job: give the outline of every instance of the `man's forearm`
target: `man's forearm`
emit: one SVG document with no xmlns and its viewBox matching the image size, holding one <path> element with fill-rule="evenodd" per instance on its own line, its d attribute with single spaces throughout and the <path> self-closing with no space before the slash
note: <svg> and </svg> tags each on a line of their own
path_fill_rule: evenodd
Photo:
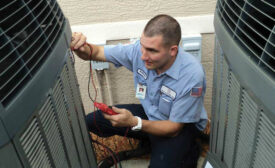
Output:
<svg viewBox="0 0 275 168">
<path fill-rule="evenodd" d="M 85 60 L 103 61 L 106 61 L 106 59 L 104 55 L 104 48 L 103 46 L 99 46 L 90 44 L 86 44 L 79 50 L 74 50 L 75 53 L 81 58 Z"/>
<path fill-rule="evenodd" d="M 106 62 L 107 61 L 104 54 L 104 47 L 102 46 L 100 46 L 89 44 L 91 47 L 92 51 L 92 55 L 90 59 L 96 61 L 102 61 Z"/>
</svg>

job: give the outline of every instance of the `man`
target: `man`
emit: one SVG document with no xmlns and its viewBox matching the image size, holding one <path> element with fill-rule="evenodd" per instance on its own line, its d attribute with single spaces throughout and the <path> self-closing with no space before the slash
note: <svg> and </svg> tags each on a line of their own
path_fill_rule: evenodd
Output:
<svg viewBox="0 0 275 168">
<path fill-rule="evenodd" d="M 128 136 L 141 139 L 149 137 L 151 144 L 151 156 L 150 167 L 154 168 L 193 167 L 188 160 L 189 155 L 195 142 L 197 132 L 205 128 L 207 121 L 207 115 L 203 105 L 203 98 L 205 93 L 206 85 L 204 72 L 200 63 L 191 55 L 183 51 L 179 46 L 181 35 L 181 30 L 180 26 L 176 20 L 170 16 L 166 15 L 158 15 L 151 19 L 146 25 L 139 41 L 131 45 L 104 46 L 106 47 L 92 45 L 92 53 L 90 56 L 90 48 L 85 43 L 87 38 L 80 33 L 74 33 L 71 45 L 79 57 L 85 60 L 108 61 L 113 63 L 117 66 L 124 66 L 128 69 L 133 72 L 134 80 L 136 91 L 136 97 L 140 99 L 141 105 L 122 105 L 111 108 L 119 114 L 115 115 L 110 115 L 104 114 L 98 111 L 93 114 L 89 114 L 86 119 L 89 130 L 101 136 L 110 136 L 115 134 L 124 135 L 126 128 L 130 127 L 132 128 L 128 134 Z M 98 131 L 97 127 L 102 130 Z M 96 125 L 93 121 L 96 120 Z"/>
</svg>

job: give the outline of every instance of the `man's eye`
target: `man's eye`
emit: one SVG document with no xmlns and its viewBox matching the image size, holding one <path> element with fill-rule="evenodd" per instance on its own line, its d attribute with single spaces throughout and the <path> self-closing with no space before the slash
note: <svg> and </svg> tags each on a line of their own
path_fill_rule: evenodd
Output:
<svg viewBox="0 0 275 168">
<path fill-rule="evenodd" d="M 152 49 L 148 49 L 149 52 L 154 52 L 155 54 L 156 50 Z"/>
</svg>

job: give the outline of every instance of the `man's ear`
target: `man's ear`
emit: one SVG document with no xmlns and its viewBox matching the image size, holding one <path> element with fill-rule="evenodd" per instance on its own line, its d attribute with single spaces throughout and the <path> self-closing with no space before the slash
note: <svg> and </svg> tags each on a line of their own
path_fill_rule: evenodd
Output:
<svg viewBox="0 0 275 168">
<path fill-rule="evenodd" d="M 174 57 L 177 55 L 178 51 L 178 46 L 176 45 L 174 45 L 170 47 L 170 55 Z"/>
</svg>

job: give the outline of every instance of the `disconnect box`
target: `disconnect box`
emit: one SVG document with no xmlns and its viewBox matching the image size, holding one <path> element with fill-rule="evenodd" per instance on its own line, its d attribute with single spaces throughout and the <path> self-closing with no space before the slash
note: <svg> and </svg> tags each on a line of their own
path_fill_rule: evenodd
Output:
<svg viewBox="0 0 275 168">
<path fill-rule="evenodd" d="M 192 35 L 183 35 L 182 38 L 182 46 L 185 52 L 187 52 L 191 54 L 195 57 L 200 61 L 201 61 L 201 35 L 199 34 L 196 34 Z"/>
<path fill-rule="evenodd" d="M 92 63 L 92 69 L 99 70 L 109 69 L 109 63 L 107 62 L 95 61 L 91 61 Z M 129 42 L 124 45 L 126 45 L 135 43 L 138 39 L 139 41 L 139 38 L 133 38 L 129 39 Z M 106 45 L 106 40 L 105 42 L 96 43 L 94 44 L 99 45 L 103 46 Z"/>
<path fill-rule="evenodd" d="M 109 69 L 109 65 L 108 62 L 95 61 L 91 61 L 92 65 L 92 69 L 99 70 Z M 102 46 L 106 45 L 106 41 L 104 42 L 96 43 L 96 45 L 98 45 Z"/>
<path fill-rule="evenodd" d="M 92 63 L 92 69 L 99 70 L 109 69 L 109 65 L 108 62 L 95 61 L 91 61 Z"/>
</svg>

